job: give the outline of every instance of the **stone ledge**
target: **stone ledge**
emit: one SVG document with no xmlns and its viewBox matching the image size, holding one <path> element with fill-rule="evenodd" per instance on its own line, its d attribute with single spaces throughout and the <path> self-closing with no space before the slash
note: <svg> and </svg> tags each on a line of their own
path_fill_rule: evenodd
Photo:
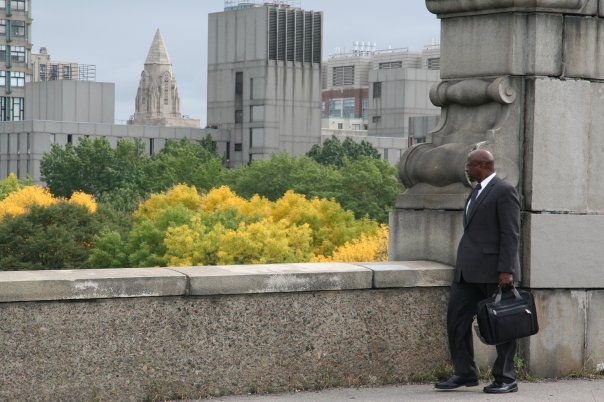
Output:
<svg viewBox="0 0 604 402">
<path fill-rule="evenodd" d="M 174 271 L 161 268 L 126 268 L 123 269 L 50 270 L 36 271 L 6 271 L 0 272 L 0 302 L 87 299 L 186 295 L 187 277 Z"/>
<path fill-rule="evenodd" d="M 597 15 L 598 11 L 598 2 L 603 0 L 483 0 L 479 1 L 453 0 L 444 1 L 440 0 L 426 0 L 427 9 L 441 18 L 463 15 L 473 15 L 482 13 L 525 12 L 565 13 L 583 15 Z"/>
<path fill-rule="evenodd" d="M 449 286 L 453 278 L 453 267 L 436 262 L 423 260 L 415 261 L 399 261 L 367 263 L 361 265 L 374 271 L 374 288 L 380 288 L 417 287 Z"/>
<path fill-rule="evenodd" d="M 172 296 L 200 296 L 230 294 L 272 293 L 407 287 L 428 287 L 449 286 L 452 278 L 452 267 L 433 261 L 396 261 L 390 262 L 351 263 L 307 263 L 185 267 L 60 270 L 28 271 L 0 271 L 0 302 L 18 302 L 29 301 Z"/>
<path fill-rule="evenodd" d="M 291 264 L 268 264 L 194 267 L 171 268 L 189 277 L 191 295 L 238 294 L 333 290 L 360 289 L 368 289 L 372 287 L 372 271 L 354 264 L 342 263 L 295 263 Z"/>
</svg>

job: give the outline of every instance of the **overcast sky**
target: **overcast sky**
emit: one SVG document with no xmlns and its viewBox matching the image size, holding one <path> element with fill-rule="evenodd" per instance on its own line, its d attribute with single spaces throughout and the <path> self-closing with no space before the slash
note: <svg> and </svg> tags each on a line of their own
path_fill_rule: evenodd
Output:
<svg viewBox="0 0 604 402">
<path fill-rule="evenodd" d="M 32 52 L 39 53 L 40 47 L 46 47 L 53 61 L 65 61 L 96 65 L 96 81 L 115 83 L 116 99 L 115 119 L 122 125 L 134 112 L 134 101 L 141 72 L 156 29 L 161 31 L 172 63 L 181 99 L 181 113 L 201 120 L 202 128 L 206 125 L 207 35 L 207 14 L 224 10 L 225 0 L 32 0 Z M 323 60 L 338 49 L 352 50 L 353 41 L 376 43 L 378 49 L 407 47 L 411 50 L 420 50 L 426 45 L 440 42 L 440 24 L 436 16 L 428 12 L 424 0 L 376 0 L 370 1 L 336 0 L 301 0 L 300 5 L 304 10 L 323 11 Z"/>
</svg>

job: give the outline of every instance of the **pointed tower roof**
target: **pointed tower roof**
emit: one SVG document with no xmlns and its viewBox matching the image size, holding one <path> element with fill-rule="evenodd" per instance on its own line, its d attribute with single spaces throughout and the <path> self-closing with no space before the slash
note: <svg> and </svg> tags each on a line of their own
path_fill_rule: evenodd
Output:
<svg viewBox="0 0 604 402">
<path fill-rule="evenodd" d="M 145 64 L 171 64 L 164 42 L 162 35 L 158 27 L 156 32 L 145 62 Z"/>
</svg>

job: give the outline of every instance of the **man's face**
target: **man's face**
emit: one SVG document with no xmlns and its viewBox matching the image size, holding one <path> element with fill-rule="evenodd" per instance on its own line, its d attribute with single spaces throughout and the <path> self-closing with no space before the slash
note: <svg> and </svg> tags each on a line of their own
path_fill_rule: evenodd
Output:
<svg viewBox="0 0 604 402">
<path fill-rule="evenodd" d="M 480 170 L 481 162 L 475 160 L 470 157 L 469 157 L 466 162 L 465 166 L 465 170 L 467 177 L 468 175 L 469 180 L 474 182 L 479 181 L 481 169 Z"/>
</svg>

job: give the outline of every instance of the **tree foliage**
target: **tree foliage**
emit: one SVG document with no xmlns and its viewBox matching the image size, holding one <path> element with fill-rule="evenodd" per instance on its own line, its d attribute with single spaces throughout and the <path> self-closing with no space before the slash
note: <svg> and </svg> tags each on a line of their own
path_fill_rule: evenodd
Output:
<svg viewBox="0 0 604 402">
<path fill-rule="evenodd" d="M 97 233 L 99 226 L 93 214 L 84 206 L 62 200 L 48 206 L 32 205 L 26 213 L 5 216 L 0 222 L 0 270 L 7 270 L 78 269 L 89 267 L 88 262 L 91 251 L 94 246 L 94 237 Z"/>
<path fill-rule="evenodd" d="M 333 136 L 331 138 L 324 141 L 322 145 L 315 144 L 306 155 L 323 165 L 343 167 L 346 161 L 354 161 L 362 157 L 368 157 L 376 159 L 381 159 L 380 152 L 369 143 L 363 139 L 359 144 L 347 136 L 344 141 L 340 141 L 337 137 Z"/>
<path fill-rule="evenodd" d="M 366 219 L 356 220 L 352 212 L 344 210 L 336 201 L 316 198 L 310 199 L 290 191 L 275 201 L 256 195 L 247 200 L 224 186 L 213 189 L 206 194 L 199 194 L 193 186 L 179 185 L 166 192 L 154 195 L 140 205 L 135 214 L 135 222 L 123 250 L 128 257 L 130 266 L 204 265 L 247 264 L 309 261 L 319 255 L 330 255 L 337 247 L 358 237 L 363 233 L 374 234 L 378 228 L 376 222 Z M 90 261 L 97 266 L 116 263 L 122 254 L 116 245 L 119 239 L 115 232 L 107 231 L 97 241 L 97 247 Z"/>
</svg>

